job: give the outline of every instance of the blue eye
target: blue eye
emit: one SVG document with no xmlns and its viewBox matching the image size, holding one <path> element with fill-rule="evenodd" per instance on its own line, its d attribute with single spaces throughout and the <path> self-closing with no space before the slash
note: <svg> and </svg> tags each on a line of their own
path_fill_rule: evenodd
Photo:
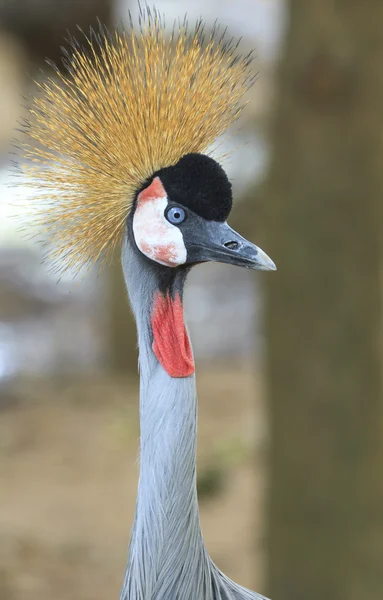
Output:
<svg viewBox="0 0 383 600">
<path fill-rule="evenodd" d="M 170 223 L 175 224 L 177 225 L 181 223 L 185 220 L 186 216 L 185 210 L 181 207 L 177 206 L 171 206 L 167 211 L 165 215 L 167 219 Z"/>
</svg>

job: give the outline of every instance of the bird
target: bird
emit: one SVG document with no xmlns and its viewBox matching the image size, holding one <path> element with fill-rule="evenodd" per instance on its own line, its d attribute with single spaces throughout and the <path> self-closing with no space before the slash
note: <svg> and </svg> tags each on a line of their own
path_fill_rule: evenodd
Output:
<svg viewBox="0 0 383 600">
<path fill-rule="evenodd" d="M 216 23 L 209 31 L 201 19 L 192 27 L 186 18 L 175 22 L 169 35 L 164 18 L 155 8 L 140 4 L 138 21 L 133 20 L 111 31 L 102 24 L 77 38 L 70 37 L 63 51 L 63 69 L 52 63 L 55 73 L 38 80 L 24 129 L 22 174 L 34 192 L 28 200 L 30 217 L 47 250 L 54 271 L 85 269 L 98 262 L 104 265 L 117 245 L 121 243 L 121 263 L 131 308 L 136 321 L 139 355 L 140 395 L 140 450 L 137 501 L 120 600 L 259 600 L 264 597 L 232 581 L 221 572 L 207 552 L 200 525 L 196 478 L 197 400 L 194 357 L 183 309 L 184 287 L 190 269 L 201 263 L 216 261 L 256 270 L 275 270 L 275 263 L 260 248 L 237 233 L 226 223 L 233 204 L 232 186 L 219 158 L 212 156 L 211 146 L 240 115 L 254 79 L 251 68 L 253 54 L 240 54 L 238 42 Z"/>
</svg>

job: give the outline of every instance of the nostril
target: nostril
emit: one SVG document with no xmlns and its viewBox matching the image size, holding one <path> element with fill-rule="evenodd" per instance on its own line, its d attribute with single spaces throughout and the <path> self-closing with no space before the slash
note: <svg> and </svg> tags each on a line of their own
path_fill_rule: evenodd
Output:
<svg viewBox="0 0 383 600">
<path fill-rule="evenodd" d="M 225 247 L 233 250 L 237 250 L 239 246 L 239 243 L 236 241 L 229 241 L 225 243 L 224 244 Z"/>
</svg>

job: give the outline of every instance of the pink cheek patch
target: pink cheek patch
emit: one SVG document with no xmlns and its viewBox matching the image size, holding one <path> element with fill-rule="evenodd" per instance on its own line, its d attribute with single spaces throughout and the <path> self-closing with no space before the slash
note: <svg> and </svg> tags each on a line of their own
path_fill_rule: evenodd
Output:
<svg viewBox="0 0 383 600">
<path fill-rule="evenodd" d="M 160 264 L 171 267 L 175 267 L 186 262 L 187 254 L 182 234 L 178 227 L 169 223 L 165 218 L 164 213 L 168 203 L 166 192 L 159 178 L 160 177 L 156 177 L 151 184 L 138 195 L 137 205 L 133 219 L 133 232 L 137 246 L 142 253 L 149 258 Z"/>
<path fill-rule="evenodd" d="M 161 181 L 159 177 L 156 177 L 149 186 L 142 191 L 139 195 L 139 202 L 142 203 L 152 200 L 156 200 L 158 198 L 166 198 L 167 196 L 166 192 Z"/>
</svg>

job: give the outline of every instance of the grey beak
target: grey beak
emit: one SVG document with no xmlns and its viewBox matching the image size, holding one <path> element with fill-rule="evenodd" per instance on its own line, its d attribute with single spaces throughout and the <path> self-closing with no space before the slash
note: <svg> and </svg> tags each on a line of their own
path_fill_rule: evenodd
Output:
<svg viewBox="0 0 383 600">
<path fill-rule="evenodd" d="M 212 261 L 227 263 L 252 269 L 263 270 L 276 270 L 275 264 L 264 251 L 241 236 L 236 232 L 225 222 L 207 221 L 201 219 L 197 227 L 193 227 L 193 233 L 186 244 L 188 252 L 188 263 Z"/>
</svg>

